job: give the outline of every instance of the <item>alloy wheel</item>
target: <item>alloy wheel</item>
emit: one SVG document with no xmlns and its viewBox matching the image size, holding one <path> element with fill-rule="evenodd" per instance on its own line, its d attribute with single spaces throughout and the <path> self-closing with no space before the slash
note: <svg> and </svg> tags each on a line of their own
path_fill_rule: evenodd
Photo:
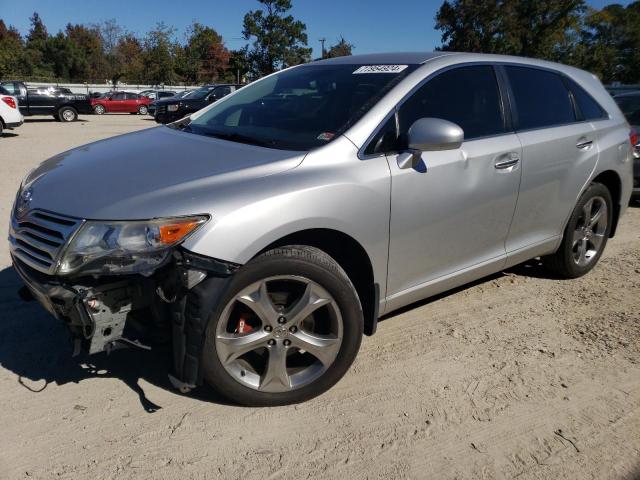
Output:
<svg viewBox="0 0 640 480">
<path fill-rule="evenodd" d="M 335 361 L 341 348 L 343 336 L 343 320 L 335 299 L 318 283 L 300 276 L 286 275 L 266 278 L 250 285 L 238 292 L 225 307 L 216 328 L 215 344 L 218 357 L 225 370 L 237 381 L 243 385 L 262 392 L 277 393 L 290 391 L 306 386 L 319 378 Z"/>
<path fill-rule="evenodd" d="M 573 240 L 572 249 L 574 262 L 579 266 L 583 267 L 591 263 L 598 255 L 603 246 L 608 223 L 608 208 L 604 197 L 596 196 L 588 200 L 583 207 L 573 234 Z"/>
</svg>

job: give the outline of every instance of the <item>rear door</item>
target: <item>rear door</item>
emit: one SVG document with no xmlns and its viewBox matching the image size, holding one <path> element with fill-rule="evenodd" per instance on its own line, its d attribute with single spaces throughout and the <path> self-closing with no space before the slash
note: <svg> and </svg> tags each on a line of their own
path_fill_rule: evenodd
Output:
<svg viewBox="0 0 640 480">
<path fill-rule="evenodd" d="M 136 112 L 137 112 L 139 101 L 139 97 L 137 94 L 131 93 L 126 93 L 125 96 L 125 100 L 123 105 L 126 111 L 131 113 Z"/>
<path fill-rule="evenodd" d="M 538 246 L 544 250 L 556 244 L 558 236 L 562 234 L 565 223 L 575 205 L 576 199 L 597 163 L 598 153 L 595 130 L 591 123 L 579 119 L 564 76 L 554 71 L 534 67 L 509 65 L 503 67 L 510 86 L 513 102 L 516 131 L 523 148 L 522 165 L 522 180 L 514 218 L 507 242 L 507 251 L 517 257 L 517 251 Z"/>
</svg>

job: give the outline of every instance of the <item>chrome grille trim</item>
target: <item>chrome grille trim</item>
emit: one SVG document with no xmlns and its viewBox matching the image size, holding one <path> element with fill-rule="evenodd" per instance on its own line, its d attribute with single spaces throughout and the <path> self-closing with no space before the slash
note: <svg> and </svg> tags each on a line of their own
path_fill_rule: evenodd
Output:
<svg viewBox="0 0 640 480">
<path fill-rule="evenodd" d="M 10 252 L 15 257 L 29 266 L 43 273 L 53 275 L 57 267 L 62 251 L 69 240 L 82 224 L 83 220 L 52 213 L 47 211 L 33 210 L 19 217 L 12 215 L 9 233 Z"/>
</svg>

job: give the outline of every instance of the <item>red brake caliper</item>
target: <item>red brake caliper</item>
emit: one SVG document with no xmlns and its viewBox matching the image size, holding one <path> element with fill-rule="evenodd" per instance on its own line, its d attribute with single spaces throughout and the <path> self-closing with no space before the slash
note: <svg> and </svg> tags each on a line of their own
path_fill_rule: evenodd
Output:
<svg viewBox="0 0 640 480">
<path fill-rule="evenodd" d="M 246 315 L 242 314 L 241 313 L 236 329 L 236 333 L 241 334 L 250 333 L 253 329 L 249 324 L 247 321 Z"/>
</svg>

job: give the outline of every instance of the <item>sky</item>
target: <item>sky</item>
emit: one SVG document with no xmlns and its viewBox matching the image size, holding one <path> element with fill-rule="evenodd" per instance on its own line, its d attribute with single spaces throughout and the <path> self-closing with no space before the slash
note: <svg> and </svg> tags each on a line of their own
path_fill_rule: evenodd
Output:
<svg viewBox="0 0 640 480">
<path fill-rule="evenodd" d="M 98 23 L 114 17 L 120 25 L 137 34 L 142 35 L 160 21 L 177 28 L 177 39 L 183 41 L 185 30 L 194 20 L 214 28 L 223 36 L 227 47 L 231 49 L 242 47 L 246 42 L 242 37 L 242 22 L 245 13 L 258 8 L 259 4 L 256 0 L 187 0 L 182 2 L 163 0 L 57 0 L 0 0 L 0 16 L 6 24 L 14 25 L 23 35 L 29 31 L 29 18 L 35 10 L 39 13 L 50 33 L 56 33 L 68 23 Z M 320 38 L 326 38 L 327 47 L 338 42 L 341 36 L 356 46 L 353 53 L 365 53 L 395 51 L 430 51 L 440 44 L 440 32 L 434 29 L 434 19 L 442 0 L 293 0 L 292 15 L 306 24 L 309 44 L 313 49 L 313 59 L 320 56 Z M 586 0 L 589 5 L 598 8 L 613 2 L 602 0 Z M 616 1 L 625 5 L 630 1 Z"/>
</svg>

